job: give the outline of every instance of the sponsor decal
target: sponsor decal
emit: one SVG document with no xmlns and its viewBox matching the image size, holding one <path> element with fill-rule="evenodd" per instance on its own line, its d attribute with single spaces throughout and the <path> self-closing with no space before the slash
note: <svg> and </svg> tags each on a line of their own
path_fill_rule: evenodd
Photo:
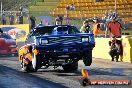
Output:
<svg viewBox="0 0 132 88">
<path fill-rule="evenodd" d="M 8 34 L 14 39 L 16 39 L 16 41 L 21 42 L 25 41 L 26 38 L 29 32 L 29 24 L 22 24 L 18 25 L 0 25 L 0 28 L 2 28 L 3 32 Z"/>
<path fill-rule="evenodd" d="M 82 75 L 82 76 L 79 80 L 79 81 L 82 86 L 95 85 L 128 85 L 132 82 L 131 81 L 126 79 L 127 80 L 121 79 L 100 79 L 94 80 L 96 79 L 92 80 L 94 79 L 89 79 L 89 75 L 87 70 L 86 72 L 83 67 L 81 71 Z"/>
</svg>

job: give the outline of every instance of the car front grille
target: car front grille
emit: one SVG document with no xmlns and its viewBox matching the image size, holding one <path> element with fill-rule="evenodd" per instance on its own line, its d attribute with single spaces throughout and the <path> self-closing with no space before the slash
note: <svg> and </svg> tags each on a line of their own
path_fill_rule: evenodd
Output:
<svg viewBox="0 0 132 88">
<path fill-rule="evenodd" d="M 64 44 L 70 44 L 77 43 L 81 43 L 81 37 L 70 37 L 66 38 L 68 37 L 64 37 L 62 38 L 52 38 L 48 40 L 49 42 L 49 44 L 61 44 L 59 43 Z"/>
</svg>

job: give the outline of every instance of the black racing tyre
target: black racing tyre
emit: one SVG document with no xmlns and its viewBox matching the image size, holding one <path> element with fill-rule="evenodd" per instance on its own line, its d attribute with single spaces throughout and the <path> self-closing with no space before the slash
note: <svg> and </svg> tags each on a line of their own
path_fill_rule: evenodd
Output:
<svg viewBox="0 0 132 88">
<path fill-rule="evenodd" d="M 42 67 L 42 60 L 41 55 L 37 54 L 39 55 L 36 55 L 32 54 L 33 59 L 32 60 L 32 68 L 33 68 L 35 72 L 40 68 Z"/>
<path fill-rule="evenodd" d="M 21 57 L 22 61 L 21 63 L 21 67 L 23 72 L 30 72 L 31 71 L 29 63 L 27 66 L 25 63 L 25 58 L 23 57 Z"/>
<path fill-rule="evenodd" d="M 70 63 L 62 66 L 65 72 L 66 71 L 76 71 L 78 68 L 78 62 L 72 62 L 74 63 Z"/>
<path fill-rule="evenodd" d="M 83 61 L 85 65 L 86 66 L 90 66 L 92 63 L 92 51 L 89 51 L 84 53 Z"/>
<path fill-rule="evenodd" d="M 36 59 L 34 65 L 32 62 L 28 62 L 30 63 L 26 65 L 24 61 L 25 59 L 23 56 L 21 66 L 22 67 L 22 71 L 27 72 L 37 72 L 38 69 L 41 68 L 41 62 L 40 58 L 41 60 L 40 55 L 36 55 L 32 57 L 34 58 L 32 59 Z M 32 66 L 36 65 L 35 66 L 35 67 Z"/>
</svg>

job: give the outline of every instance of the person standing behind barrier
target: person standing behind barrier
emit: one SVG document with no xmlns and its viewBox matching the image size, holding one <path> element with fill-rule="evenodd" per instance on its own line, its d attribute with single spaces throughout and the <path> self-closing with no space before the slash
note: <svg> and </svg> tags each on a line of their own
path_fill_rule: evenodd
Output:
<svg viewBox="0 0 132 88">
<path fill-rule="evenodd" d="M 21 15 L 17 18 L 19 18 L 19 24 L 23 24 L 23 16 Z"/>
<path fill-rule="evenodd" d="M 70 25 L 71 23 L 71 18 L 67 15 L 66 14 L 65 19 L 66 25 Z"/>
<path fill-rule="evenodd" d="M 10 25 L 13 25 L 15 20 L 15 19 L 12 13 L 10 13 L 9 19 Z"/>
<path fill-rule="evenodd" d="M 59 25 L 60 23 L 59 14 L 55 19 L 55 25 Z"/>
<path fill-rule="evenodd" d="M 122 47 L 122 44 L 120 40 L 116 39 L 116 36 L 115 35 L 112 35 L 112 38 L 111 41 L 109 41 L 110 51 L 109 51 L 109 54 L 111 56 L 112 59 L 111 59 L 111 61 L 114 61 L 114 58 L 116 58 L 116 62 L 118 62 L 119 56 L 121 56 L 121 59 L 123 54 L 123 47 Z M 122 59 L 121 60 L 122 60 Z"/>
<path fill-rule="evenodd" d="M 121 34 L 122 28 L 121 24 L 117 21 L 116 20 L 115 16 L 114 18 L 111 18 L 111 20 L 108 24 L 105 32 L 105 36 L 106 38 L 109 30 L 110 34 L 109 33 L 110 37 L 113 35 L 115 35 L 116 37 L 117 38 L 121 38 Z"/>
<path fill-rule="evenodd" d="M 4 14 L 2 14 L 2 18 L 1 21 L 2 19 L 2 24 L 5 25 L 6 25 L 6 15 Z"/>
<path fill-rule="evenodd" d="M 34 28 L 36 24 L 35 20 L 36 20 L 34 16 L 31 16 L 30 19 L 31 25 L 31 29 L 33 29 Z"/>
<path fill-rule="evenodd" d="M 70 8 L 68 8 L 72 11 L 75 11 L 75 7 L 74 4 L 71 4 Z"/>
<path fill-rule="evenodd" d="M 94 36 L 96 36 L 100 34 L 101 34 L 102 31 L 101 30 L 100 24 L 98 19 L 96 18 L 92 21 L 94 21 L 93 28 L 93 32 Z"/>
<path fill-rule="evenodd" d="M 63 17 L 61 16 L 59 16 L 60 22 L 62 26 L 63 21 Z"/>
<path fill-rule="evenodd" d="M 58 15 L 55 19 L 55 25 L 62 25 L 63 17 Z"/>
<path fill-rule="evenodd" d="M 17 13 L 16 15 L 17 17 L 15 22 L 18 24 L 23 24 L 23 17 L 21 13 Z"/>
<path fill-rule="evenodd" d="M 83 23 L 83 24 L 80 30 L 82 33 L 90 33 L 91 32 L 90 27 L 88 21 L 89 20 L 85 20 Z"/>
<path fill-rule="evenodd" d="M 66 7 L 66 14 L 67 16 L 70 9 L 70 6 L 68 4 Z"/>
</svg>

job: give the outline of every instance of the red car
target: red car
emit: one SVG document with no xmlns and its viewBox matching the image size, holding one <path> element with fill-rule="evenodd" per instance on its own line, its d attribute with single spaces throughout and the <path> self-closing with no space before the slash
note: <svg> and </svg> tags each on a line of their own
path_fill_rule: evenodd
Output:
<svg viewBox="0 0 132 88">
<path fill-rule="evenodd" d="M 9 55 L 16 56 L 18 53 L 17 48 L 17 44 L 15 39 L 14 39 L 9 35 L 5 33 L 3 33 L 0 37 L 0 55 Z"/>
</svg>

